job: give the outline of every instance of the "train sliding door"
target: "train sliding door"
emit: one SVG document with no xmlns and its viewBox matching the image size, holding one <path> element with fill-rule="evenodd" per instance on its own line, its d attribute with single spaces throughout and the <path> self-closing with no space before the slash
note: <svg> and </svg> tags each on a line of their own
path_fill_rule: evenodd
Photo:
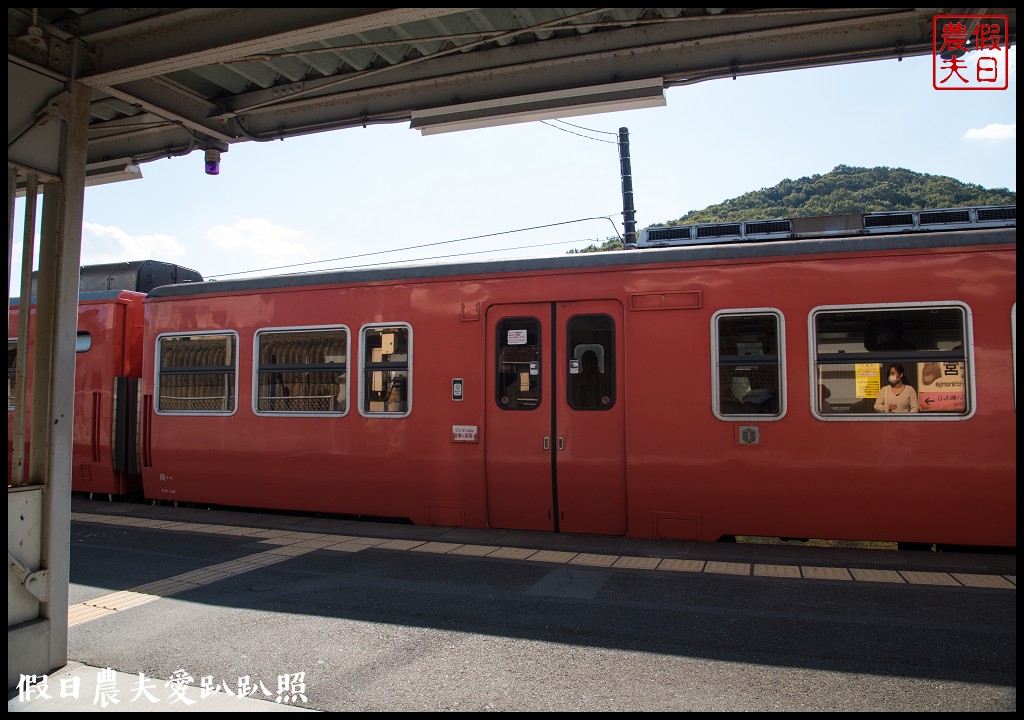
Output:
<svg viewBox="0 0 1024 720">
<path fill-rule="evenodd" d="M 626 532 L 625 435 L 622 353 L 621 306 L 615 301 L 557 303 L 556 324 L 557 343 L 555 357 L 556 377 L 554 439 L 558 529 L 568 532 L 620 535 Z"/>
<path fill-rule="evenodd" d="M 488 390 L 485 440 L 488 513 L 491 527 L 620 535 L 626 532 L 623 376 L 622 362 L 621 306 L 615 301 L 586 301 L 569 303 L 541 303 L 495 306 L 488 311 Z"/>
</svg>

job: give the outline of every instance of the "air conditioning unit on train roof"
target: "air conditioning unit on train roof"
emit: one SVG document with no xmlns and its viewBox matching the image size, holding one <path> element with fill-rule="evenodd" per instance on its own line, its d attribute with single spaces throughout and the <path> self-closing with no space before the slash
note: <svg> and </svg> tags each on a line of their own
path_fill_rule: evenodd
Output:
<svg viewBox="0 0 1024 720">
<path fill-rule="evenodd" d="M 702 224 L 695 226 L 695 233 L 697 238 L 705 240 L 707 242 L 722 242 L 732 240 L 736 240 L 742 238 L 742 223 L 714 223 Z"/>
<path fill-rule="evenodd" d="M 918 213 L 918 220 L 919 226 L 923 228 L 932 227 L 941 228 L 962 225 L 968 225 L 974 222 L 970 208 L 962 208 L 960 209 L 949 209 L 922 211 Z"/>
<path fill-rule="evenodd" d="M 863 230 L 868 233 L 880 233 L 916 230 L 936 230 L 977 227 L 1002 227 L 1015 225 L 1016 215 L 1016 206 L 984 206 L 920 210 L 906 210 L 863 214 Z"/>
<path fill-rule="evenodd" d="M 1005 206 L 987 206 L 974 208 L 977 224 L 982 225 L 986 225 L 990 224 L 999 226 L 1016 225 L 1016 205 L 1007 205 Z"/>
<path fill-rule="evenodd" d="M 676 226 L 656 226 L 642 229 L 637 240 L 637 247 L 665 247 L 675 245 L 693 244 L 692 225 L 678 225 Z"/>
<path fill-rule="evenodd" d="M 915 222 L 914 213 L 909 211 L 897 211 L 895 212 L 883 212 L 864 214 L 863 219 L 863 227 L 866 232 L 887 232 L 903 230 L 911 230 L 915 228 Z"/>
<path fill-rule="evenodd" d="M 792 236 L 792 221 L 785 219 L 771 219 L 739 222 L 720 222 L 689 225 L 663 226 L 646 228 L 642 230 L 637 242 L 637 247 L 662 247 L 683 245 L 710 244 L 734 242 L 749 242 L 788 238 Z"/>
<path fill-rule="evenodd" d="M 743 223 L 743 236 L 749 240 L 766 239 L 787 238 L 791 237 L 793 229 L 791 220 L 785 219 L 773 219 L 765 220 L 747 221 Z"/>
</svg>

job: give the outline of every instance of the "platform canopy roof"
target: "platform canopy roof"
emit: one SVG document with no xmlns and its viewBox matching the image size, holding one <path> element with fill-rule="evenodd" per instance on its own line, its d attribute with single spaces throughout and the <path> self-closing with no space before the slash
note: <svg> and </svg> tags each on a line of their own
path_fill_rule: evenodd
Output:
<svg viewBox="0 0 1024 720">
<path fill-rule="evenodd" d="M 727 77 L 932 53 L 933 19 L 940 14 L 1007 14 L 1011 42 L 1016 41 L 1014 9 L 792 8 L 12 8 L 8 10 L 9 162 L 44 174 L 56 172 L 56 124 L 46 121 L 59 112 L 66 80 L 73 75 L 92 89 L 88 139 L 88 176 L 94 181 L 117 179 L 126 169 L 152 160 L 249 141 L 268 141 L 377 123 L 406 123 L 424 133 L 526 120 L 568 116 L 663 103 L 664 88 Z M 695 112 L 725 111 L 717 108 L 694 108 Z M 735 108 L 734 112 L 756 112 L 756 108 Z"/>
</svg>

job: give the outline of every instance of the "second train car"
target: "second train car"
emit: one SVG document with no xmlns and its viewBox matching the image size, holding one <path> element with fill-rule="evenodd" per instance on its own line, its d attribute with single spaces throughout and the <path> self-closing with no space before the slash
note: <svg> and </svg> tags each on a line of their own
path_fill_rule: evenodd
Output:
<svg viewBox="0 0 1024 720">
<path fill-rule="evenodd" d="M 138 497 L 142 494 L 141 470 L 138 460 L 138 384 L 142 369 L 143 303 L 146 292 L 159 285 L 204 281 L 198 272 L 175 264 L 147 260 L 86 266 L 80 270 L 76 346 L 74 414 L 71 487 L 73 491 L 90 495 Z M 20 443 L 24 451 L 18 458 L 13 451 L 15 435 L 26 438 L 31 419 L 29 407 L 20 419 L 15 412 L 19 352 L 17 342 L 20 318 L 26 297 L 10 302 L 8 325 L 8 456 L 9 480 L 17 472 L 27 481 L 29 447 L 26 440 Z M 28 347 L 21 354 L 27 389 L 32 386 L 32 338 L 34 334 L 30 330 Z M 32 272 L 28 322 L 31 330 L 35 323 L 33 297 L 36 291 L 37 274 Z"/>
</svg>

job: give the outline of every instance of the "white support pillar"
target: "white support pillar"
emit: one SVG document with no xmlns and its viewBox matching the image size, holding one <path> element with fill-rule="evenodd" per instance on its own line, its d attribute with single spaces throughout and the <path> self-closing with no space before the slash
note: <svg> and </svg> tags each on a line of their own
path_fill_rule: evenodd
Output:
<svg viewBox="0 0 1024 720">
<path fill-rule="evenodd" d="M 68 597 L 75 350 L 90 89 L 71 80 L 57 106 L 61 127 L 59 181 L 44 184 L 34 346 L 28 486 L 9 490 L 9 574 L 8 688 L 16 687 L 20 675 L 47 674 L 67 664 Z M 36 617 L 12 616 L 12 604 L 22 613 L 31 612 L 32 598 L 39 602 Z M 40 518 L 38 524 L 31 521 L 37 505 Z"/>
</svg>

